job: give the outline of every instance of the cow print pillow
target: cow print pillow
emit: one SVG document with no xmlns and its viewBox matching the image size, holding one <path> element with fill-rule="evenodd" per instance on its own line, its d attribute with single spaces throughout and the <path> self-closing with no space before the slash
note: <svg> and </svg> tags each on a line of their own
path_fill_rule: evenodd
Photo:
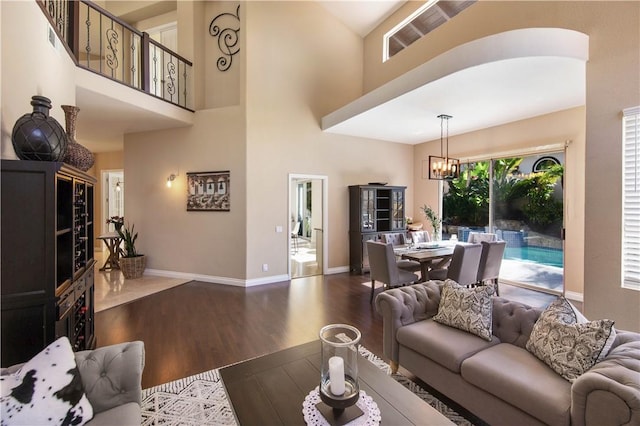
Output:
<svg viewBox="0 0 640 426">
<path fill-rule="evenodd" d="M 62 337 L 54 342 L 21 367 L 18 371 L 10 375 L 4 375 L 0 377 L 1 398 L 1 425 L 83 425 L 93 418 L 93 409 L 85 395 L 73 352 L 68 337 Z"/>
</svg>

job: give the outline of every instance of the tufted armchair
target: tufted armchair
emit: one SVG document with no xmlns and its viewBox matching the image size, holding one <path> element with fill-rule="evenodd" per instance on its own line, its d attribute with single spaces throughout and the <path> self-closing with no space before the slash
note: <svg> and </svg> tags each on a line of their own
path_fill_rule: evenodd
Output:
<svg viewBox="0 0 640 426">
<path fill-rule="evenodd" d="M 94 410 L 94 417 L 87 425 L 93 426 L 106 425 L 141 425 L 141 380 L 145 361 L 144 344 L 140 341 L 135 341 L 102 347 L 94 350 L 76 352 L 76 361 L 86 394 Z"/>
<path fill-rule="evenodd" d="M 90 426 L 115 425 L 141 425 L 141 379 L 145 361 L 144 344 L 140 341 L 135 341 L 102 347 L 94 350 L 80 351 L 75 353 L 76 362 L 82 381 L 85 393 L 92 406 L 94 413 L 93 419 L 86 424 Z M 11 374 L 17 371 L 23 364 L 18 364 L 2 370 L 2 374 Z"/>
</svg>

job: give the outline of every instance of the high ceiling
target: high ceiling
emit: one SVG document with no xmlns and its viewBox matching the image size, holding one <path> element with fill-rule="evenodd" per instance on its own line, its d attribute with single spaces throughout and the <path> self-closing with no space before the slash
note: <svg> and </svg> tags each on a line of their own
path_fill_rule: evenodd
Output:
<svg viewBox="0 0 640 426">
<path fill-rule="evenodd" d="M 406 2 L 406 0 L 392 0 L 348 0 L 344 1 L 324 0 L 316 0 L 331 13 L 353 31 L 363 37 L 369 34 L 369 33 Z"/>
<path fill-rule="evenodd" d="M 412 70 L 322 118 L 322 129 L 328 132 L 408 144 L 416 144 L 440 138 L 441 129 L 438 115 L 445 114 L 453 116 L 449 123 L 449 134 L 454 135 L 491 127 L 583 105 L 586 97 L 585 73 L 588 56 L 588 37 L 574 31 L 550 28 L 533 28 L 502 33 L 462 45 Z M 347 24 L 361 2 L 350 2 L 350 14 L 345 9 L 341 20 Z"/>
<path fill-rule="evenodd" d="M 520 55 L 491 58 L 492 54 L 503 49 L 489 45 L 487 60 L 480 59 L 440 75 L 410 80 L 403 76 L 324 117 L 322 127 L 326 131 L 341 134 L 411 144 L 437 139 L 440 134 L 439 114 L 448 114 L 453 116 L 449 123 L 451 136 L 585 104 L 584 70 L 589 51 L 575 54 L 564 51 L 576 46 L 566 46 L 563 40 L 546 37 L 546 45 L 556 44 L 561 53 L 545 54 L 539 52 L 529 57 Z M 104 112 L 105 100 L 86 90 L 78 90 L 77 103 L 83 110 L 78 129 L 78 136 L 90 148 L 97 151 L 121 149 L 121 135 L 127 133 L 187 125 L 184 120 L 176 121 L 161 115 L 154 117 L 148 109 L 125 107 L 126 115 L 117 114 L 107 121 Z M 316 0 L 348 27 L 363 37 L 406 2 L 400 1 L 350 0 L 346 1 Z M 142 11 L 154 10 L 159 13 L 170 6 L 175 8 L 175 1 L 151 2 L 120 2 L 108 1 L 106 4 L 120 7 L 119 14 L 133 20 L 142 18 Z M 412 71 L 428 71 L 434 64 L 426 64 Z M 537 50 L 550 47 L 553 52 L 554 46 L 536 46 Z M 106 128 L 99 123 L 109 123 Z"/>
</svg>

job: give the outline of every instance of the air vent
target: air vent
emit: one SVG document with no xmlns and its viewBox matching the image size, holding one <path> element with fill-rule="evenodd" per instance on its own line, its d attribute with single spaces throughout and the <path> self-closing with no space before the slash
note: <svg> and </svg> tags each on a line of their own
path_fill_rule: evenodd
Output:
<svg viewBox="0 0 640 426">
<path fill-rule="evenodd" d="M 385 61 L 449 20 L 476 2 L 476 0 L 458 1 L 446 1 L 444 0 L 428 2 L 384 36 L 384 54 L 383 61 Z"/>
</svg>

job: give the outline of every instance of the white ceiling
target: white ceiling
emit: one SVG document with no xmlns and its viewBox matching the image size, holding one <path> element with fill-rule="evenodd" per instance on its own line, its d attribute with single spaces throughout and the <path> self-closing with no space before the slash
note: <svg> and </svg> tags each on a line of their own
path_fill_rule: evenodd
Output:
<svg viewBox="0 0 640 426">
<path fill-rule="evenodd" d="M 455 135 L 579 106 L 585 103 L 585 71 L 588 58 L 588 36 L 575 31 L 553 28 L 529 28 L 496 34 L 461 45 L 421 65 L 322 118 L 322 128 L 327 132 L 408 144 L 416 144 L 438 139 L 441 133 L 439 114 L 454 116 L 449 122 L 449 135 Z"/>
</svg>

